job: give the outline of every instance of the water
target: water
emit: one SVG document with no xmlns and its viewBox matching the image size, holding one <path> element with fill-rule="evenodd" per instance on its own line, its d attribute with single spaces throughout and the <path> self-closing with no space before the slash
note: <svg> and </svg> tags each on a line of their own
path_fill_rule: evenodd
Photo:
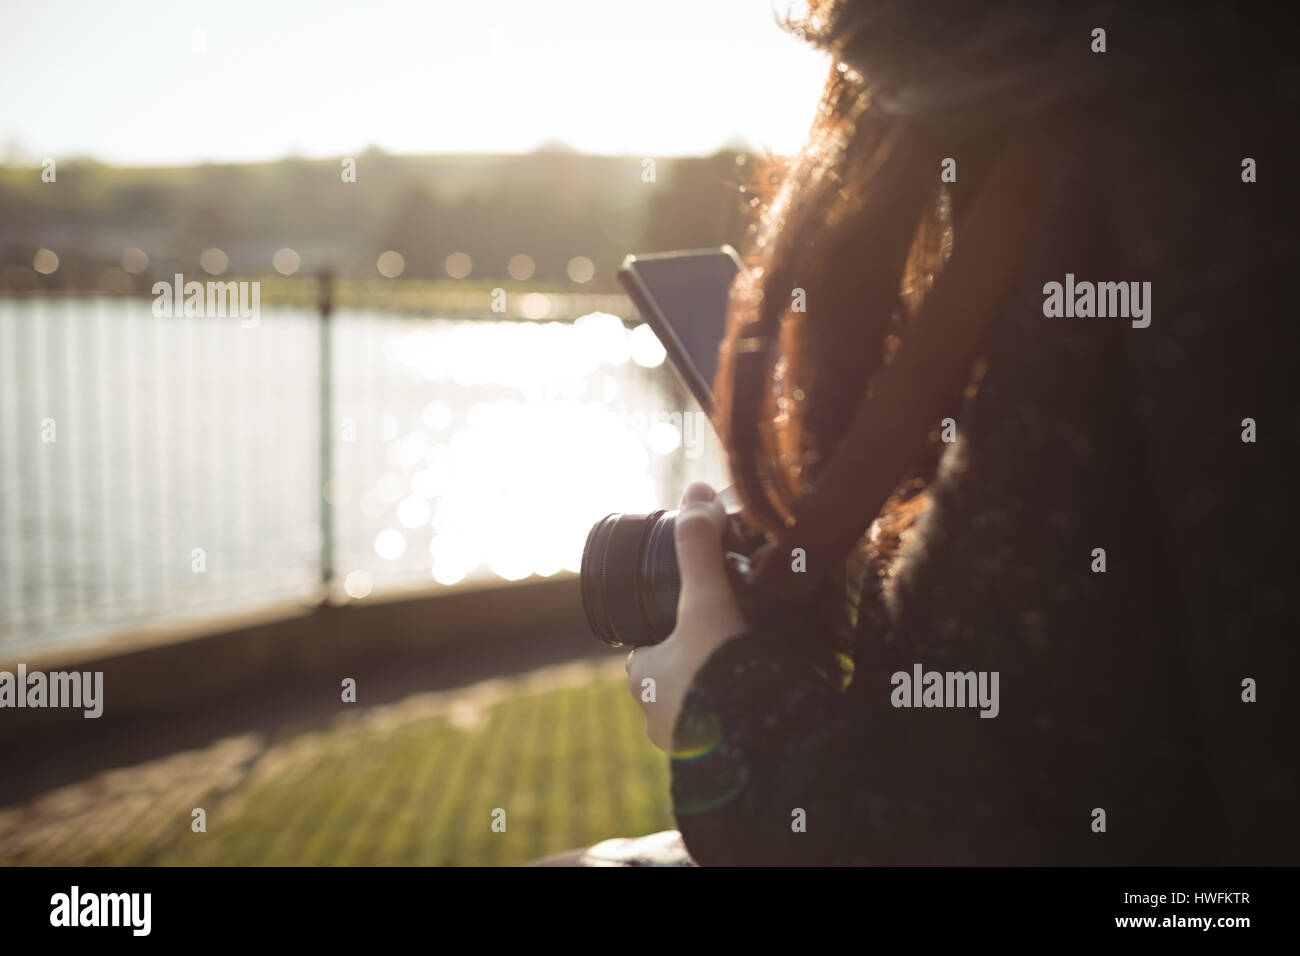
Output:
<svg viewBox="0 0 1300 956">
<path fill-rule="evenodd" d="M 336 311 L 332 323 L 331 469 L 321 493 L 320 318 L 312 309 L 263 308 L 258 326 L 244 329 L 235 318 L 154 318 L 148 300 L 0 298 L 0 642 L 11 648 L 93 634 L 125 633 L 143 623 L 213 615 L 286 601 L 310 603 L 322 597 L 322 509 L 330 511 L 335 600 L 364 599 L 407 588 L 438 589 L 576 571 L 585 533 L 605 513 L 671 506 L 688 480 L 725 481 L 721 453 L 692 400 L 677 386 L 649 329 L 602 315 L 572 323 L 408 318 L 380 311 Z"/>
</svg>

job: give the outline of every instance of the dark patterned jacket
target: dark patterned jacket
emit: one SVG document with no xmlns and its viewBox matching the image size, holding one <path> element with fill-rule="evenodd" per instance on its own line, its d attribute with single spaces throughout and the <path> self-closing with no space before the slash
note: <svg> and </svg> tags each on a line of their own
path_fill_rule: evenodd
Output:
<svg viewBox="0 0 1300 956">
<path fill-rule="evenodd" d="M 1294 84 L 1287 118 L 1247 123 L 1231 96 L 1189 91 L 1188 114 L 1172 119 L 1161 100 L 1137 101 L 1090 115 L 1100 131 L 1094 151 L 1061 169 L 1029 255 L 986 344 L 987 368 L 976 395 L 954 414 L 958 430 L 930 487 L 931 504 L 888 581 L 866 581 L 852 682 L 841 692 L 813 672 L 806 634 L 761 625 L 723 645 L 697 674 L 677 726 L 671 789 L 678 823 L 693 858 L 706 864 L 900 863 L 1069 864 L 1300 862 L 1297 804 L 1295 480 L 1284 467 L 1300 438 L 1300 408 L 1294 400 L 1297 236 L 1289 182 L 1296 172 Z M 1045 318 L 1043 285 L 1069 273 L 1084 281 L 1152 281 L 1151 324 L 1139 329 L 1123 318 Z M 982 719 L 977 708 L 894 707 L 891 675 L 923 670 L 999 673 L 999 713 Z M 1107 238 L 1084 263 L 1069 238 L 1086 227 Z M 1241 181 L 1244 157 L 1257 160 L 1258 182 Z M 1255 442 L 1243 441 L 1247 418 L 1255 421 Z M 1248 680 L 1256 682 L 1256 701 L 1243 701 Z"/>
</svg>

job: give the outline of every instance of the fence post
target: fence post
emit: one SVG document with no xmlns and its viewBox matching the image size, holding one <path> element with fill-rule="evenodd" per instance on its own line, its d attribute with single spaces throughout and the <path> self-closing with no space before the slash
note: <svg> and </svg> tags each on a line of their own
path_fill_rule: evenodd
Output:
<svg viewBox="0 0 1300 956">
<path fill-rule="evenodd" d="M 326 494 L 328 484 L 331 480 L 333 463 L 332 360 L 333 275 L 328 266 L 318 274 L 319 298 L 319 456 L 319 484 L 317 497 L 320 514 L 321 557 L 320 561 L 321 575 L 320 581 L 326 602 L 332 598 L 334 575 L 334 528 L 333 507 Z"/>
</svg>

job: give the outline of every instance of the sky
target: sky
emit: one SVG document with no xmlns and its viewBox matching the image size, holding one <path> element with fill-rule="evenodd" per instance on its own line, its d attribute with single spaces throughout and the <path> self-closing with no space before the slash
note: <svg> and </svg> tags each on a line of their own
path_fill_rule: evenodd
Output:
<svg viewBox="0 0 1300 956">
<path fill-rule="evenodd" d="M 5 0 L 0 5 L 0 157 L 27 160 L 89 156 L 125 166 L 353 155 L 372 145 L 393 153 L 517 153 L 558 142 L 586 152 L 651 156 L 702 154 L 740 143 L 781 153 L 793 153 L 808 131 L 829 61 L 777 25 L 777 16 L 790 8 L 784 0 L 378 0 L 372 2 L 244 0 L 205 4 L 174 0 Z"/>
</svg>

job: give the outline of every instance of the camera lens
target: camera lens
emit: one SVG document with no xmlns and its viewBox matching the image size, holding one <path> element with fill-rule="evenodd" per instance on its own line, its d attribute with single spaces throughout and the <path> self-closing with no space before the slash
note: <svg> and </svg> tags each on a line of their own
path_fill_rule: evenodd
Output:
<svg viewBox="0 0 1300 956">
<path fill-rule="evenodd" d="M 649 514 L 611 514 L 595 524 L 589 533 L 583 555 L 580 586 L 584 610 L 590 627 L 602 641 L 613 646 L 643 646 L 660 642 L 670 634 L 675 624 L 680 581 L 674 546 L 673 531 L 676 512 L 660 511 Z"/>
</svg>

